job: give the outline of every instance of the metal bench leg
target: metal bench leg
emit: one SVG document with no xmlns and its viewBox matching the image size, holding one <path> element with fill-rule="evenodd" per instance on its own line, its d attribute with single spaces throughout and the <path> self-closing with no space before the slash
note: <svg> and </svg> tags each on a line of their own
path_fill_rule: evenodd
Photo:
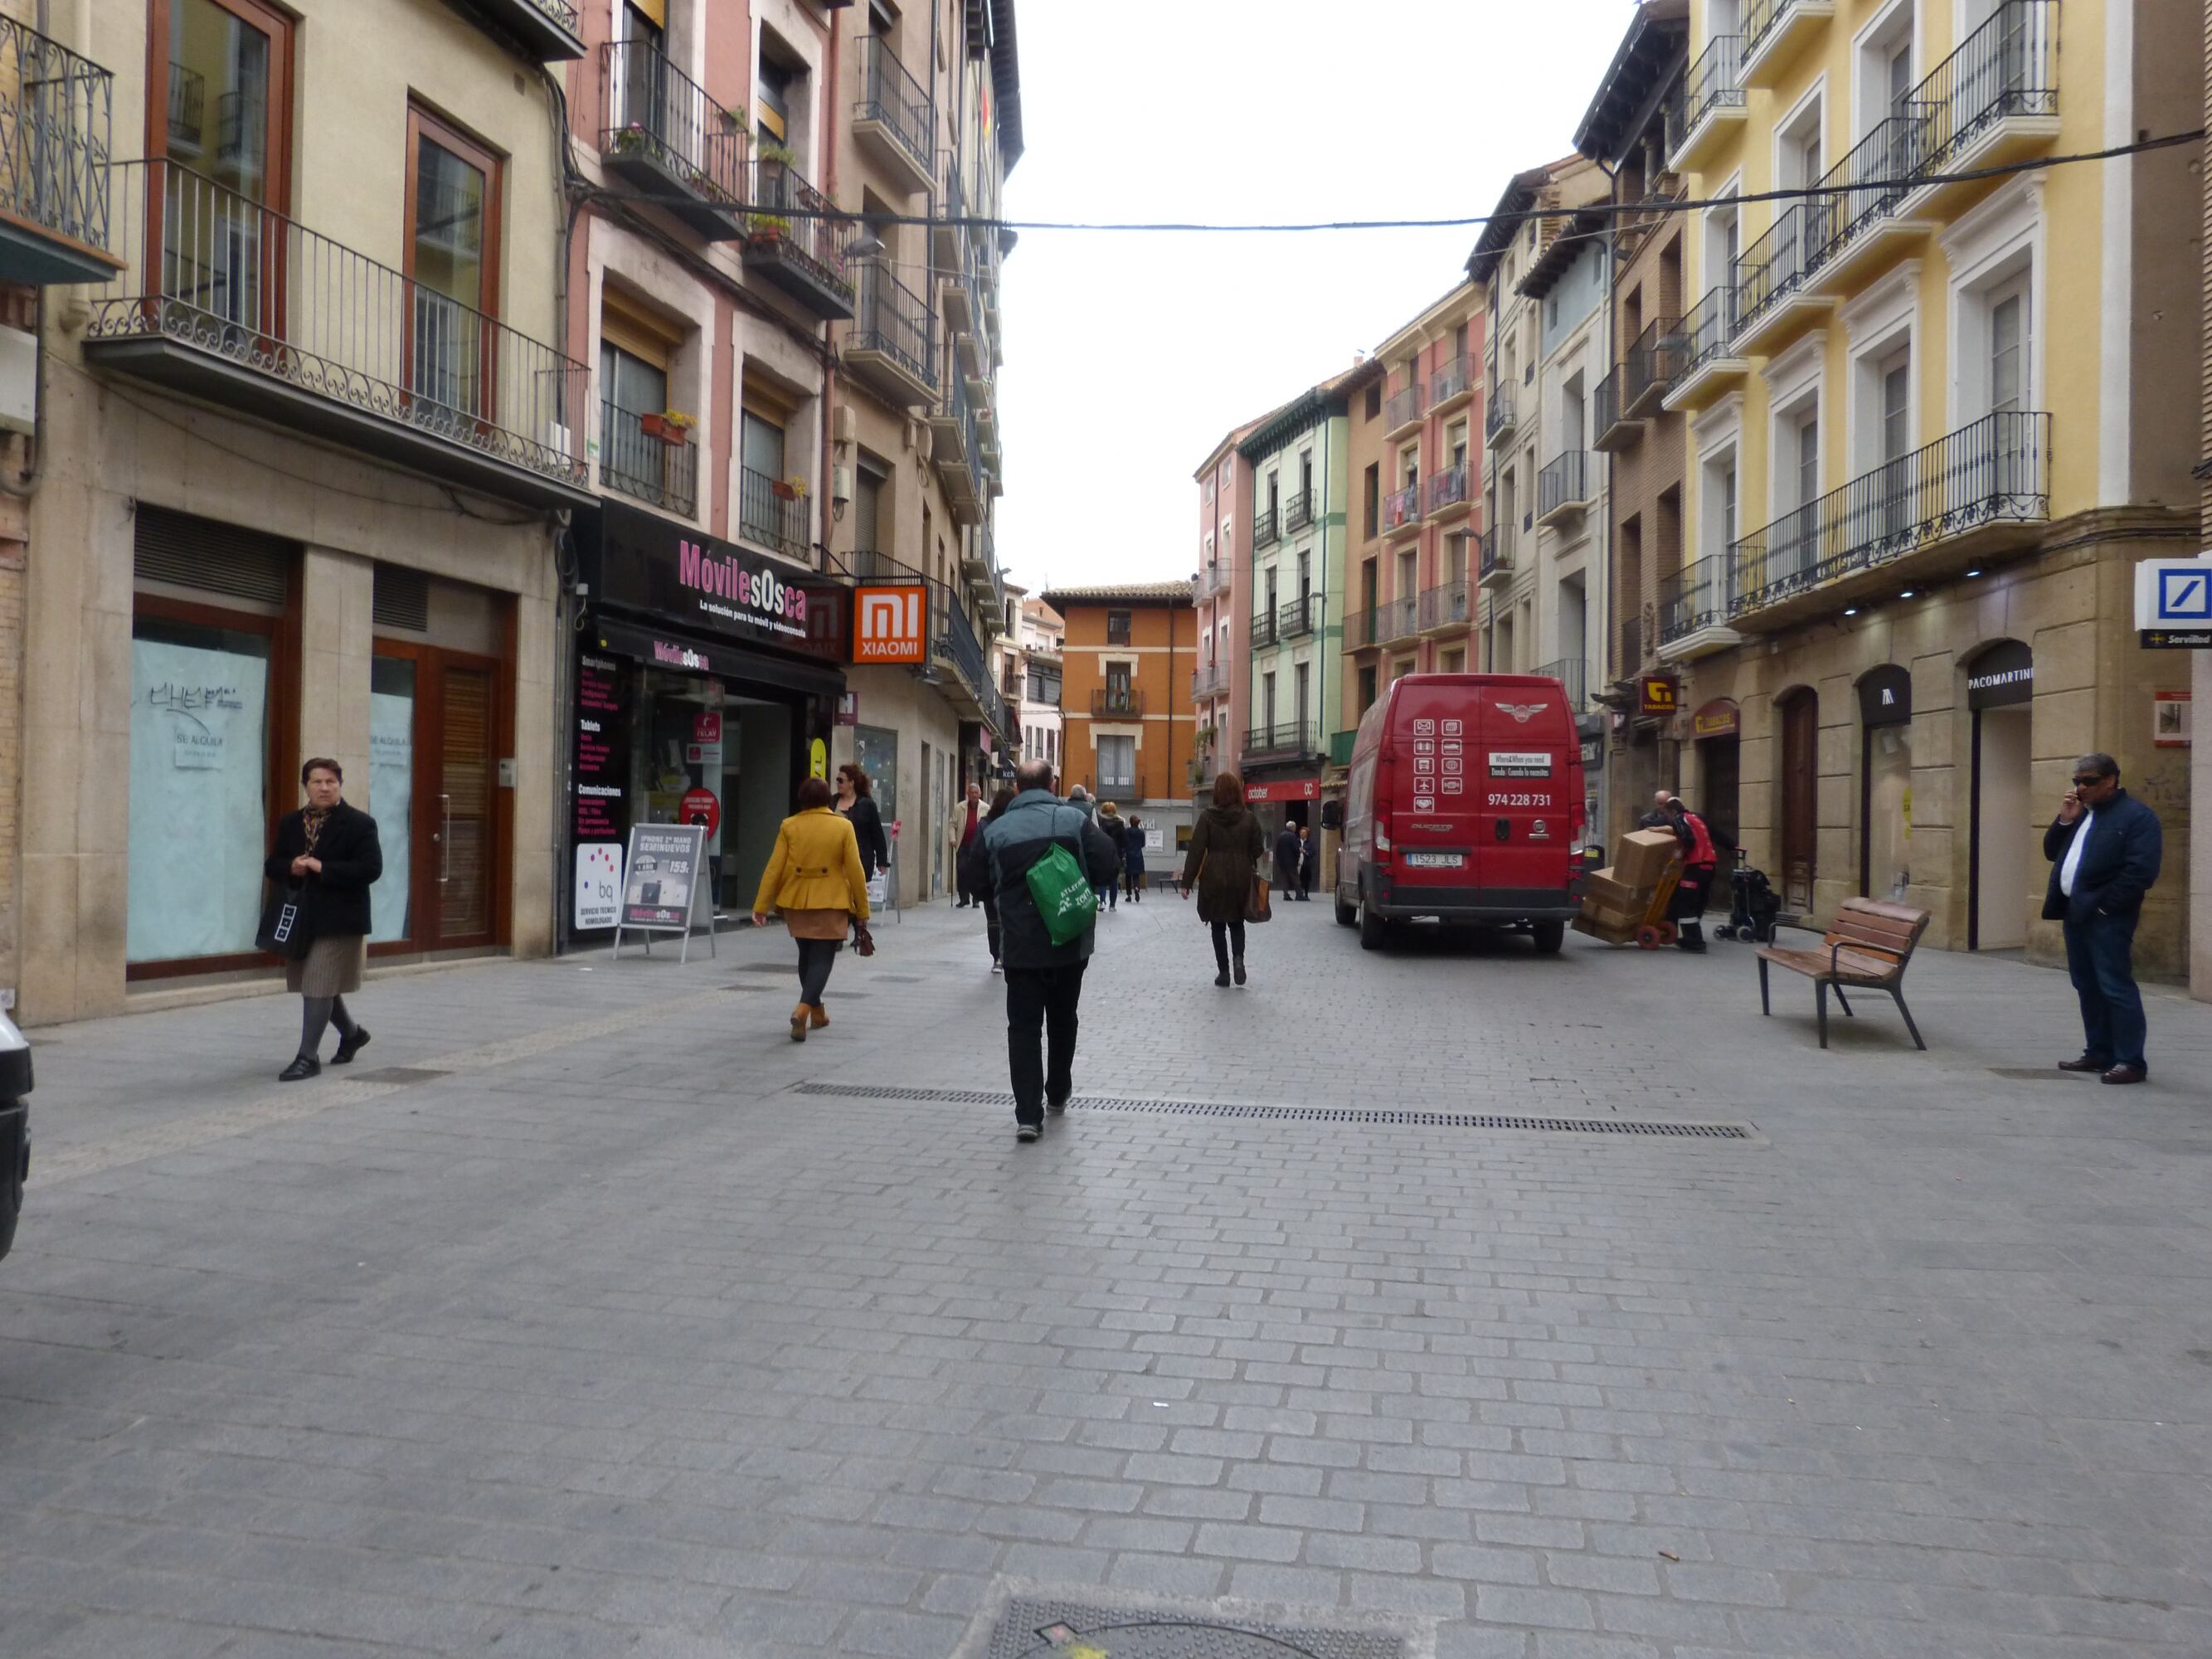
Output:
<svg viewBox="0 0 2212 1659">
<path fill-rule="evenodd" d="M 1824 980 L 1815 980 L 1820 1047 L 1825 1050 L 1828 1046 L 1828 1023 L 1827 1001 L 1828 982 Z"/>
<path fill-rule="evenodd" d="M 1838 982 L 1834 986 L 1836 998 L 1846 1017 L 1855 1018 L 1853 1012 L 1850 1007 L 1841 984 Z"/>
<path fill-rule="evenodd" d="M 1890 993 L 1918 1048 L 1924 1051 L 1927 1046 L 1901 997 L 1901 988 L 1893 987 Z"/>
<path fill-rule="evenodd" d="M 1769 995 L 1768 961 L 1761 957 L 1758 961 L 1759 977 L 1763 1015 L 1771 1015 Z"/>
</svg>

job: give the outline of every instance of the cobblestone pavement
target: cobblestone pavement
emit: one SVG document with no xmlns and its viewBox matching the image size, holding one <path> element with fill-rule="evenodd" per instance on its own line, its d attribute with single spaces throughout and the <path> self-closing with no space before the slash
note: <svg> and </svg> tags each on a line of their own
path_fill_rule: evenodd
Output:
<svg viewBox="0 0 2212 1659">
<path fill-rule="evenodd" d="M 297 1004 L 266 997 L 37 1032 L 36 1170 L 17 1253 L 0 1267 L 0 1651 L 12 1659 L 378 1655 L 947 1656 L 1015 1582 L 1096 1603 L 1122 1591 L 1399 1618 L 1441 1659 L 1711 1659 L 1711 1655 L 2203 1659 L 2212 1640 L 2212 1009 L 2154 994 L 2151 1087 L 2114 1091 L 2048 1069 L 2079 1040 L 2063 977 L 2013 963 L 1925 954 L 1909 976 L 1929 1054 L 1871 998 L 1817 1051 L 1808 987 L 1791 978 L 1762 1020 L 1746 946 L 1692 957 L 1457 941 L 1370 956 L 1315 902 L 1254 933 L 1250 989 L 1220 991 L 1191 912 L 1169 896 L 1106 916 L 1086 994 L 1079 1090 L 1115 1097 L 1745 1122 L 1742 1141 L 1077 1108 L 1024 1148 L 1003 1104 L 794 1093 L 799 1083 L 1003 1090 L 1003 1024 L 974 915 L 937 908 L 878 926 L 879 955 L 838 965 L 828 1031 L 790 1043 L 788 945 L 780 934 L 725 937 L 719 957 L 482 965 L 376 981 L 356 1000 L 376 1040 L 349 1073 L 280 1087 Z"/>
</svg>

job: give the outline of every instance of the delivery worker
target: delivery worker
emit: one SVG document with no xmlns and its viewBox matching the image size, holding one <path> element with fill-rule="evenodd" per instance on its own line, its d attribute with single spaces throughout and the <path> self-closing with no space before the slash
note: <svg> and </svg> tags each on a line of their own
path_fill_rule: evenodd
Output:
<svg viewBox="0 0 2212 1659">
<path fill-rule="evenodd" d="M 1687 808 L 1679 796 L 1668 797 L 1668 825 L 1683 848 L 1681 877 L 1668 910 L 1668 919 L 1677 924 L 1677 946 L 1687 951 L 1703 954 L 1708 948 L 1702 932 L 1701 918 L 1716 872 L 1718 858 L 1711 831 L 1703 817 Z"/>
</svg>

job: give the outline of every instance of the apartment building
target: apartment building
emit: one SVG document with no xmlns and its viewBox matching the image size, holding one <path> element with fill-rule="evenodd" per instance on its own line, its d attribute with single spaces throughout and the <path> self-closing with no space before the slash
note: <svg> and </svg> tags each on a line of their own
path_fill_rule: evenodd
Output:
<svg viewBox="0 0 2212 1659">
<path fill-rule="evenodd" d="M 1046 759 L 1058 768 L 1064 756 L 1063 686 L 1066 628 L 1063 619 L 1041 599 L 1023 591 L 1012 615 L 1022 675 L 1018 692 L 1021 757 Z M 1009 584 L 1010 605 L 1017 590 Z"/>
<path fill-rule="evenodd" d="M 1188 787 L 1198 717 L 1187 696 L 1187 678 L 1197 648 L 1196 613 L 1189 580 L 1051 590 L 1039 598 L 1064 623 L 1062 713 L 1066 746 L 1060 775 L 1063 790 L 1081 784 L 1096 799 L 1114 801 L 1124 820 L 1133 815 L 1160 835 L 1154 857 L 1170 857 L 1186 842 L 1193 821 Z"/>
<path fill-rule="evenodd" d="M 1384 341 L 1375 356 L 1388 377 L 1370 379 L 1357 402 L 1352 435 L 1355 553 L 1343 647 L 1352 678 L 1342 723 L 1347 735 L 1384 684 L 1413 672 L 1460 672 L 1480 665 L 1474 641 L 1476 549 L 1483 526 L 1482 443 L 1487 295 L 1481 288 L 1463 280 Z M 1349 758 L 1349 735 L 1335 744 L 1340 765 Z"/>
<path fill-rule="evenodd" d="M 2132 789 L 2175 824 L 2189 805 L 2187 750 L 2156 746 L 2154 697 L 2188 687 L 2185 659 L 2138 648 L 2129 604 L 2134 562 L 2195 544 L 2193 390 L 2165 366 L 2198 356 L 2200 272 L 2172 226 L 2203 206 L 2185 149 L 1973 179 L 1974 170 L 2192 129 L 2203 99 L 2202 21 L 2185 7 L 2120 0 L 1692 0 L 1687 76 L 1668 114 L 1667 160 L 1695 198 L 1746 198 L 1702 210 L 1684 227 L 1688 295 L 1662 400 L 1688 418 L 1685 566 L 1658 589 L 1659 658 L 1677 678 L 1680 708 L 1732 712 L 1738 732 L 1736 815 L 1751 861 L 1771 872 L 1792 912 L 1823 918 L 1850 895 L 1897 896 L 1931 911 L 1930 944 L 2061 959 L 2056 926 L 2040 921 L 2040 829 L 2077 753 L 2102 749 L 2119 757 Z M 2153 975 L 2179 977 L 2187 963 L 2186 874 L 2172 854 L 2137 934 L 2137 963 Z M 1712 808 L 1726 781 L 1697 747 L 1683 753 L 1683 793 Z"/>
<path fill-rule="evenodd" d="M 556 87 L 538 71 L 584 52 L 565 7 L 487 0 L 429 9 L 408 0 L 166 0 L 155 6 L 8 6 L 0 34 L 11 199 L 0 269 L 9 321 L 36 334 L 35 409 L 0 525 L 0 617 L 20 603 L 20 632 L 0 631 L 21 720 L 0 744 L 14 805 L 0 914 L 0 980 L 34 1023 L 117 1012 L 130 1001 L 206 995 L 275 969 L 253 947 L 268 838 L 295 805 L 302 757 L 337 757 L 351 799 L 380 820 L 386 865 L 374 895 L 373 959 L 551 947 L 556 902 L 558 518 L 592 502 L 580 431 L 589 379 L 564 342 Z"/>
<path fill-rule="evenodd" d="M 1737 836 L 1735 711 L 1721 705 L 1695 712 L 1687 736 L 1677 740 L 1674 714 L 1645 713 L 1636 689 L 1639 677 L 1657 667 L 1657 591 L 1682 565 L 1686 416 L 1663 404 L 1682 318 L 1684 215 L 1672 210 L 1683 197 L 1683 179 L 1668 167 L 1666 112 L 1677 103 L 1687 70 L 1688 0 L 1647 0 L 1637 9 L 1575 135 L 1578 151 L 1603 166 L 1610 178 L 1612 361 L 1590 396 L 1588 422 L 1594 465 L 1605 467 L 1610 555 L 1601 627 L 1591 617 L 1587 710 L 1605 709 L 1620 718 L 1585 734 L 1585 768 L 1602 752 L 1607 813 L 1591 818 L 1608 847 L 1644 811 L 1656 788 L 1679 785 L 1678 741 L 1703 744 L 1701 803 L 1731 843 Z"/>
<path fill-rule="evenodd" d="M 1218 770 L 1238 765 L 1248 714 L 1248 678 L 1237 670 L 1251 605 L 1252 465 L 1238 447 L 1261 423 L 1254 419 L 1227 433 L 1195 472 L 1200 508 L 1198 568 L 1193 586 L 1198 644 L 1189 688 L 1197 722 L 1190 787 L 1201 794 Z"/>
<path fill-rule="evenodd" d="M 987 648 L 1000 611 L 990 507 L 997 493 L 997 236 L 952 219 L 996 215 L 1000 182 L 1022 149 L 1012 3 L 825 6 L 802 0 L 581 0 L 576 24 L 587 51 L 568 70 L 569 148 L 579 185 L 568 270 L 570 329 L 594 377 L 587 412 L 599 503 L 573 529 L 587 604 L 580 631 L 570 854 L 579 869 L 633 825 L 695 811 L 701 789 L 717 799 L 708 847 L 717 904 L 734 912 L 746 902 L 799 777 L 854 757 L 871 770 L 886 819 L 939 822 L 969 780 L 994 770 L 1014 729 Z M 895 877 L 905 903 L 945 890 L 953 878 L 943 849 L 928 837 L 903 843 Z M 592 934 L 580 887 L 574 931 Z"/>
</svg>

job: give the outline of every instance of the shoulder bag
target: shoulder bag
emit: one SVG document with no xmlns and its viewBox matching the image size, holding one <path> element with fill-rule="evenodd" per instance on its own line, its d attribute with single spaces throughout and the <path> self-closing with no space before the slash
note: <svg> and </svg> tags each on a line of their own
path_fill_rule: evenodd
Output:
<svg viewBox="0 0 2212 1659">
<path fill-rule="evenodd" d="M 1057 947 L 1076 943 L 1095 927 L 1098 901 L 1085 869 L 1072 853 L 1055 838 L 1046 853 L 1027 869 L 1024 879 L 1053 945 Z"/>
</svg>

